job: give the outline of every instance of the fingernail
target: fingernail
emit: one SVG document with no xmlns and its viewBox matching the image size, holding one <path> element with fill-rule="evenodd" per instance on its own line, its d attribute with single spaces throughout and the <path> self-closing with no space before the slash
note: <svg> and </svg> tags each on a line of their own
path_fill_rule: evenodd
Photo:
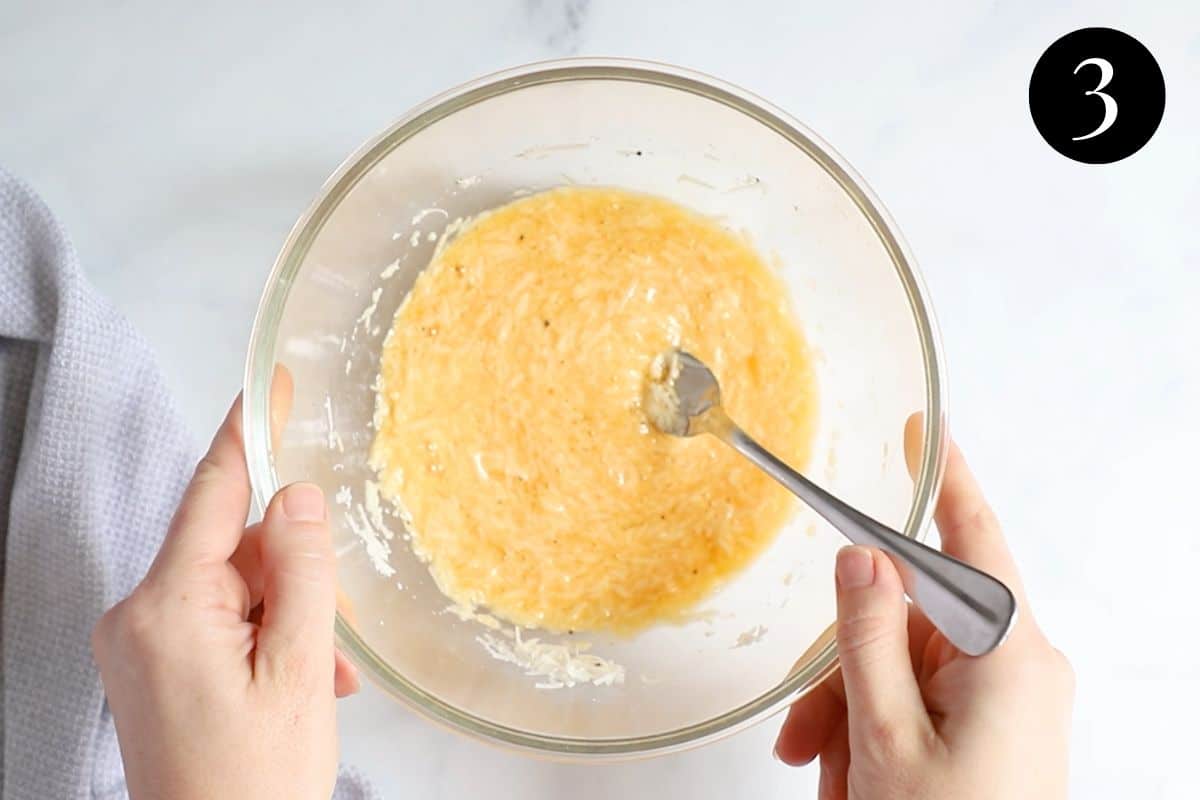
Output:
<svg viewBox="0 0 1200 800">
<path fill-rule="evenodd" d="M 858 546 L 849 546 L 841 549 L 837 555 L 835 575 L 838 584 L 841 588 L 850 589 L 860 588 L 872 584 L 875 578 L 874 560 L 871 551 L 864 547 Z"/>
<path fill-rule="evenodd" d="M 315 522 L 324 521 L 326 514 L 326 507 L 323 492 L 318 486 L 310 483 L 297 483 L 285 488 L 282 500 L 282 505 L 285 517 L 292 521 L 301 522 Z"/>
</svg>

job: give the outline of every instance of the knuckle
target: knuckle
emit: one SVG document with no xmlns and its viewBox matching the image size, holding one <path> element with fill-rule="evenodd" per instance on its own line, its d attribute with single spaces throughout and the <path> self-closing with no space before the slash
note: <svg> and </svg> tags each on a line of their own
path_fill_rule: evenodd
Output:
<svg viewBox="0 0 1200 800">
<path fill-rule="evenodd" d="M 999 519 L 990 504 L 981 498 L 960 511 L 956 518 L 952 520 L 951 525 L 955 533 L 968 536 L 983 532 L 991 531 L 1000 529 Z"/>
<path fill-rule="evenodd" d="M 878 648 L 893 635 L 892 627 L 885 615 L 869 612 L 861 612 L 839 621 L 837 634 L 841 651 L 845 654 L 860 656 Z"/>
<path fill-rule="evenodd" d="M 117 611 L 116 624 L 116 638 L 122 647 L 137 653 L 144 653 L 152 649 L 158 640 L 162 627 L 159 623 L 158 603 L 144 587 L 139 586 L 131 595 L 113 609 Z"/>
<path fill-rule="evenodd" d="M 315 577 L 333 572 L 336 563 L 331 544 L 328 530 L 323 523 L 298 523 L 287 528 L 273 530 L 270 537 L 272 548 L 278 553 L 288 556 L 286 563 L 289 571 L 296 570 L 311 574 Z"/>
<path fill-rule="evenodd" d="M 1052 688 L 1058 693 L 1074 694 L 1076 680 L 1075 671 L 1066 656 L 1043 639 L 1027 650 L 1022 657 L 1013 661 L 1011 668 L 1022 685 L 1031 686 L 1040 686 Z"/>
<path fill-rule="evenodd" d="M 965 540 L 976 540 L 1001 531 L 1002 527 L 997 514 L 987 502 L 981 500 L 969 508 L 961 510 L 957 515 L 945 523 L 942 533 L 945 538 Z"/>
<path fill-rule="evenodd" d="M 961 529 L 970 531 L 989 530 L 999 530 L 1001 527 L 999 519 L 995 511 L 989 503 L 981 501 L 977 507 L 964 518 Z"/>
<path fill-rule="evenodd" d="M 880 762 L 896 765 L 907 763 L 916 756 L 919 749 L 918 744 L 891 720 L 877 719 L 868 723 L 864 732 L 871 751 Z"/>
<path fill-rule="evenodd" d="M 117 607 L 114 606 L 102 615 L 93 627 L 90 638 L 90 643 L 94 658 L 99 665 L 103 665 L 109 652 L 115 624 L 114 618 Z"/>
<path fill-rule="evenodd" d="M 1077 676 L 1074 668 L 1065 654 L 1056 648 L 1052 648 L 1054 662 L 1056 673 L 1065 691 L 1073 695 L 1077 685 Z"/>
<path fill-rule="evenodd" d="M 216 482 L 222 479 L 224 472 L 220 464 L 213 458 L 211 454 L 205 454 L 196 465 L 193 475 L 193 483 L 198 484 L 204 484 Z"/>
<path fill-rule="evenodd" d="M 147 596 L 148 592 L 143 589 L 137 589 L 124 603 L 124 610 L 122 618 L 126 632 L 131 637 L 137 639 L 154 639 L 153 635 L 157 627 L 157 614 L 158 602 Z"/>
<path fill-rule="evenodd" d="M 138 586 L 129 596 L 112 607 L 100 617 L 93 629 L 91 637 L 91 646 L 98 665 L 102 667 L 110 661 L 110 655 L 116 653 L 141 659 L 156 650 L 161 626 L 158 619 L 157 604 L 143 586 Z"/>
<path fill-rule="evenodd" d="M 273 681 L 276 685 L 294 694 L 305 696 L 316 693 L 319 682 L 319 670 L 316 669 L 312 659 L 305 652 L 292 648 L 284 648 L 279 651 L 270 653 L 269 658 L 271 664 Z"/>
</svg>

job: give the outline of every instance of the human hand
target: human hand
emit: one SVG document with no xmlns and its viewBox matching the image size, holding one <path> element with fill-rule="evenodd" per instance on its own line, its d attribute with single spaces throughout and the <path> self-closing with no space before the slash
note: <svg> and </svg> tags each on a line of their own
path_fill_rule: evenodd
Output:
<svg viewBox="0 0 1200 800">
<path fill-rule="evenodd" d="M 181 800 L 255 798 L 330 798 L 334 786 L 337 754 L 334 699 L 358 690 L 355 669 L 335 650 L 333 636 L 336 587 L 325 500 L 318 486 L 293 483 L 274 496 L 261 523 L 245 527 L 251 492 L 243 453 L 240 398 L 234 405 L 192 479 L 153 565 L 135 592 L 102 616 L 93 633 L 93 649 L 115 723 L 131 797 Z M 286 416 L 291 394 L 290 380 L 282 371 L 275 381 L 273 421 Z"/>
<path fill-rule="evenodd" d="M 1018 598 L 1018 619 L 1006 643 L 988 655 L 970 658 L 953 647 L 905 597 L 899 574 L 890 559 L 878 550 L 850 546 L 839 552 L 836 569 L 838 611 L 837 644 L 841 670 L 793 705 L 779 735 L 775 754 L 788 765 L 803 765 L 820 756 L 819 800 L 1013 800 L 1059 800 L 1067 796 L 1068 742 L 1075 677 L 1065 657 L 1051 646 L 1034 621 L 999 525 L 956 446 L 951 444 L 941 495 L 935 513 L 944 551 L 1003 580 Z M 920 448 L 920 420 L 911 420 L 905 436 L 910 469 Z"/>
</svg>

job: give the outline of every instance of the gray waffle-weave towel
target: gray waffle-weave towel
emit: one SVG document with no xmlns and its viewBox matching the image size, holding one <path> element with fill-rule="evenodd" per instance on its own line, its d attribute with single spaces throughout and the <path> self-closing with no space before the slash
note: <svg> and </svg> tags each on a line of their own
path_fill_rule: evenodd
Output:
<svg viewBox="0 0 1200 800">
<path fill-rule="evenodd" d="M 73 250 L 44 204 L 24 185 L 0 169 L 0 523 L 2 610 L 0 633 L 2 700 L 0 783 L 4 800 L 126 797 L 115 734 L 89 650 L 90 630 L 103 611 L 128 594 L 147 569 L 198 455 L 147 347 L 131 326 L 90 287 L 82 275 Z M 342 770 L 334 796 L 340 800 L 364 800 L 375 795 L 354 772 Z"/>
</svg>

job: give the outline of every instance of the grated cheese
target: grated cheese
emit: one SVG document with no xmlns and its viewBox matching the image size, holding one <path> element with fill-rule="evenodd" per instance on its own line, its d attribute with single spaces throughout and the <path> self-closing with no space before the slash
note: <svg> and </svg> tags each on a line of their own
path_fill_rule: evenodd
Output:
<svg viewBox="0 0 1200 800">
<path fill-rule="evenodd" d="M 553 689 L 568 688 L 584 683 L 600 686 L 621 685 L 625 679 L 625 668 L 615 662 L 587 652 L 592 647 L 589 642 L 553 643 L 544 642 L 539 638 L 522 639 L 520 627 L 513 626 L 511 633 L 506 628 L 499 636 L 485 632 L 476 638 L 493 658 L 519 666 L 529 676 L 547 679 L 534 684 L 538 689 Z"/>
<path fill-rule="evenodd" d="M 435 207 L 429 207 L 422 210 L 412 217 L 410 224 L 414 226 L 419 224 L 427 217 L 434 214 L 440 214 L 448 218 L 448 213 L 443 209 Z"/>
<path fill-rule="evenodd" d="M 373 290 L 369 303 L 357 319 L 357 323 L 361 325 L 365 331 L 369 331 L 372 317 L 377 309 L 378 303 L 382 293 L 382 288 L 380 287 Z"/>
<path fill-rule="evenodd" d="M 398 258 L 386 266 L 380 274 L 380 280 L 387 280 L 394 276 L 399 271 L 401 264 L 401 260 Z"/>
<path fill-rule="evenodd" d="M 323 406 L 326 416 L 326 436 L 327 448 L 331 450 L 337 448 L 338 439 L 338 435 L 335 429 L 333 418 L 332 400 L 330 396 L 326 395 Z"/>
<path fill-rule="evenodd" d="M 756 643 L 762 639 L 767 633 L 767 628 L 762 625 L 756 625 L 751 628 L 739 634 L 735 643 L 731 649 L 736 649 L 748 646 Z"/>
<path fill-rule="evenodd" d="M 383 577 L 391 577 L 396 571 L 390 563 L 391 548 L 389 542 L 394 536 L 385 526 L 377 528 L 360 503 L 345 513 L 346 524 L 362 542 L 371 564 Z"/>
</svg>

